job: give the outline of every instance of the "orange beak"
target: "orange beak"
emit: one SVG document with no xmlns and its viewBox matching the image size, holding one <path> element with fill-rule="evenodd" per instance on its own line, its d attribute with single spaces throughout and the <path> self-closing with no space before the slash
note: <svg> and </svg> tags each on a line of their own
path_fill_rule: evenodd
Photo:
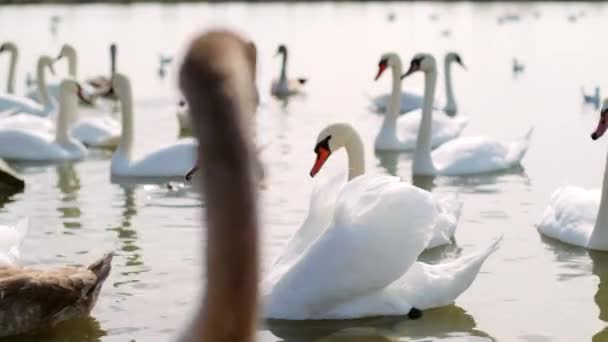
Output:
<svg viewBox="0 0 608 342">
<path fill-rule="evenodd" d="M 378 72 L 374 80 L 377 81 L 385 70 L 386 70 L 387 66 L 387 64 L 383 63 L 382 62 L 379 66 Z"/>
<path fill-rule="evenodd" d="M 331 153 L 330 151 L 324 148 L 319 148 L 318 150 L 316 159 L 314 164 L 313 167 L 310 172 L 310 176 L 313 177 L 317 174 L 330 155 Z"/>
</svg>

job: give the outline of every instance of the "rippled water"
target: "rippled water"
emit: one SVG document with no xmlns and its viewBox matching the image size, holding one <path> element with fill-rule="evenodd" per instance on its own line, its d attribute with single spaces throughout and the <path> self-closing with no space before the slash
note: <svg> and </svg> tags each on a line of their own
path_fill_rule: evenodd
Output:
<svg viewBox="0 0 608 342">
<path fill-rule="evenodd" d="M 368 172 L 396 174 L 411 181 L 411 154 L 375 154 L 371 145 L 383 117 L 370 113 L 368 97 L 389 90 L 389 77 L 373 82 L 380 53 L 395 50 L 407 61 L 418 50 L 443 55 L 447 50 L 459 51 L 469 71 L 454 70 L 456 94 L 462 114 L 472 118 L 464 133 L 510 138 L 522 135 L 531 125 L 536 127 L 532 146 L 520 169 L 500 174 L 463 178 L 413 179 L 415 183 L 440 194 L 459 192 L 465 206 L 457 232 L 457 244 L 422 255 L 432 262 L 480 247 L 496 236 L 505 235 L 500 250 L 487 261 L 475 283 L 451 306 L 426 312 L 423 319 L 379 318 L 343 322 L 265 323 L 260 328 L 261 341 L 284 341 L 495 340 L 510 341 L 607 341 L 608 254 L 592 253 L 541 238 L 534 227 L 553 189 L 566 183 L 595 188 L 601 184 L 606 148 L 605 141 L 593 142 L 588 138 L 598 114 L 581 103 L 580 87 L 607 86 L 603 66 L 608 59 L 608 50 L 601 38 L 607 13 L 605 4 L 444 4 L 434 3 L 302 4 L 256 5 L 234 4 L 124 5 L 0 7 L 0 40 L 15 40 L 21 50 L 18 74 L 20 86 L 40 53 L 57 54 L 62 42 L 72 42 L 79 51 L 81 77 L 107 72 L 107 46 L 111 41 L 119 44 L 118 69 L 132 77 L 136 107 L 136 147 L 139 153 L 176 139 L 177 125 L 174 115 L 178 95 L 175 89 L 175 62 L 164 81 L 157 74 L 159 52 L 178 56 L 193 33 L 211 26 L 222 25 L 237 29 L 256 40 L 260 53 L 260 91 L 267 96 L 257 119 L 267 177 L 263 188 L 264 264 L 267 268 L 306 214 L 312 182 L 308 175 L 314 156 L 312 151 L 318 131 L 329 123 L 346 120 L 358 128 L 366 144 Z M 30 233 L 23 247 L 26 264 L 88 263 L 107 250 L 116 250 L 113 270 L 90 320 L 68 323 L 44 334 L 38 341 L 168 341 L 182 327 L 198 298 L 200 256 L 199 197 L 188 188 L 171 190 L 163 185 L 110 184 L 108 152 L 97 152 L 81 163 L 45 166 L 15 165 L 29 183 L 25 192 L 2 201 L 0 220 L 7 221 L 25 215 L 32 217 Z M 287 43 L 291 50 L 290 74 L 309 77 L 307 96 L 283 103 L 267 97 L 270 79 L 278 73 L 279 61 L 272 57 L 278 43 Z M 342 151 L 327 163 L 324 172 L 337 172 L 346 166 Z M 523 74 L 513 77 L 510 62 L 515 56 L 527 66 Z M 522 15 L 520 21 L 499 23 L 497 17 L 511 11 Z M 421 75 L 407 80 L 404 87 L 421 91 Z M 55 37 L 49 30 L 52 15 L 62 16 Z M 386 20 L 390 10 L 397 14 L 394 23 Z M 581 15 L 575 23 L 566 18 L 572 14 Z M 7 57 L 0 57 L 0 65 L 6 69 Z M 60 75 L 67 71 L 64 66 L 57 68 Z M 14 341 L 34 341 L 33 336 Z"/>
</svg>

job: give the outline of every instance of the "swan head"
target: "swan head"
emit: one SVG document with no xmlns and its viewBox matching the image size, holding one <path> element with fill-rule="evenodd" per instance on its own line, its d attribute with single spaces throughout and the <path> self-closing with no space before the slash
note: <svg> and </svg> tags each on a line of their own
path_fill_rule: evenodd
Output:
<svg viewBox="0 0 608 342">
<path fill-rule="evenodd" d="M 13 53 L 17 51 L 17 46 L 12 42 L 6 42 L 0 45 L 0 53 L 7 51 L 9 52 L 13 52 Z"/>
<path fill-rule="evenodd" d="M 70 58 L 71 58 L 76 55 L 75 49 L 70 45 L 68 44 L 64 44 L 61 49 L 59 55 L 55 58 L 56 61 L 62 59 L 63 57 Z"/>
<path fill-rule="evenodd" d="M 408 70 L 405 74 L 400 77 L 404 78 L 418 71 L 426 72 L 435 71 L 436 69 L 436 61 L 434 57 L 430 54 L 426 53 L 417 53 L 412 59 Z"/>
<path fill-rule="evenodd" d="M 353 129 L 349 124 L 343 123 L 335 123 L 337 124 L 332 124 L 323 129 L 319 134 L 317 138 L 314 150 L 316 157 L 314 164 L 310 172 L 310 176 L 313 177 L 318 173 L 331 154 L 341 148 L 346 146 L 352 135 Z"/>
<path fill-rule="evenodd" d="M 50 71 L 52 75 L 55 75 L 54 64 L 54 60 L 48 56 L 44 55 L 39 57 L 38 64 L 39 68 L 42 68 L 47 67 Z"/>
<path fill-rule="evenodd" d="M 390 52 L 392 53 L 386 53 L 382 55 L 378 64 L 378 72 L 374 80 L 378 80 L 385 70 L 390 67 L 401 66 L 401 62 L 399 56 L 395 53 Z"/>
<path fill-rule="evenodd" d="M 285 45 L 284 44 L 280 44 L 278 47 L 278 48 L 275 55 L 279 55 L 281 54 L 286 55 L 287 53 L 287 49 Z"/>
<path fill-rule="evenodd" d="M 466 70 L 466 67 L 462 60 L 462 59 L 458 53 L 454 52 L 449 52 L 445 57 L 446 62 L 455 62 L 459 64 L 460 66 Z"/>
<path fill-rule="evenodd" d="M 606 131 L 608 128 L 608 99 L 604 99 L 603 105 L 600 112 L 600 119 L 597 126 L 596 130 L 591 134 L 591 139 L 595 140 L 599 139 Z"/>
</svg>

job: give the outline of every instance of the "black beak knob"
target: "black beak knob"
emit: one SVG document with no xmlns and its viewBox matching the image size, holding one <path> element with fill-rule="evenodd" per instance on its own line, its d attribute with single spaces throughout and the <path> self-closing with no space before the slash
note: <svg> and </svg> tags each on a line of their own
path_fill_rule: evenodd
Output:
<svg viewBox="0 0 608 342">
<path fill-rule="evenodd" d="M 591 134 L 591 138 L 594 140 L 597 140 L 598 138 L 597 132 L 596 134 L 595 132 Z"/>
</svg>

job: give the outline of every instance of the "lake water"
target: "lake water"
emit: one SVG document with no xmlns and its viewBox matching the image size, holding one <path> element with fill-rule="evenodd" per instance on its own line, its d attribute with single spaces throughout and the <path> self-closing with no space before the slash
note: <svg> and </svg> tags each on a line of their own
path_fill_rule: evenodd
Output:
<svg viewBox="0 0 608 342">
<path fill-rule="evenodd" d="M 424 260 L 437 261 L 485 246 L 491 239 L 504 234 L 500 249 L 488 259 L 475 283 L 451 306 L 426 312 L 422 319 L 378 318 L 343 322 L 261 323 L 259 336 L 261 341 L 492 341 L 608 341 L 608 253 L 593 253 L 541 238 L 535 227 L 553 190 L 564 184 L 600 187 L 606 155 L 606 139 L 594 142 L 588 137 L 597 121 L 597 110 L 583 105 L 580 87 L 608 86 L 604 65 L 608 59 L 608 49 L 602 40 L 608 8 L 605 4 L 474 4 L 421 3 L 299 4 L 225 4 L 41 6 L 0 7 L 0 40 L 14 40 L 20 48 L 18 83 L 22 91 L 26 72 L 33 72 L 36 58 L 43 53 L 55 56 L 63 42 L 73 43 L 79 54 L 79 73 L 82 78 L 108 72 L 108 43 L 118 43 L 118 69 L 131 77 L 134 89 L 138 153 L 177 139 L 175 61 L 163 81 L 157 74 L 159 53 L 179 57 L 191 37 L 202 29 L 219 25 L 236 29 L 254 39 L 259 49 L 260 89 L 264 102 L 258 113 L 258 134 L 267 176 L 262 194 L 264 267 L 268 268 L 305 216 L 313 183 L 308 174 L 314 158 L 313 149 L 319 129 L 330 123 L 347 120 L 359 130 L 366 145 L 368 172 L 394 174 L 411 181 L 411 154 L 376 154 L 372 142 L 383 118 L 370 112 L 368 96 L 388 92 L 390 76 L 373 83 L 381 53 L 397 51 L 406 63 L 418 51 L 432 52 L 440 59 L 450 49 L 459 52 L 469 70 L 454 69 L 455 90 L 461 113 L 472 119 L 463 134 L 515 138 L 535 126 L 532 145 L 521 169 L 507 173 L 475 177 L 422 180 L 426 187 L 439 194 L 459 193 L 465 207 L 457 230 L 456 245 L 431 251 Z M 116 252 L 112 271 L 90 320 L 66 323 L 38 338 L 26 337 L 6 341 L 168 341 L 180 331 L 197 301 L 201 276 L 200 197 L 189 188 L 172 191 L 161 185 L 110 184 L 110 153 L 96 152 L 87 160 L 74 164 L 43 166 L 15 166 L 27 179 L 27 190 L 2 201 L 0 219 L 7 222 L 25 215 L 31 217 L 31 229 L 23 248 L 25 264 L 89 263 L 108 249 Z M 290 47 L 290 74 L 308 77 L 307 95 L 284 104 L 269 97 L 269 81 L 278 74 L 279 60 L 272 57 L 279 42 Z M 322 172 L 335 173 L 345 168 L 345 157 L 342 151 L 330 159 Z M 407 78 L 403 87 L 422 92 L 422 75 Z M 526 70 L 515 78 L 510 67 L 514 56 L 525 64 Z M 507 13 L 519 13 L 520 20 L 501 23 L 496 18 Z M 54 36 L 49 29 L 53 14 L 62 18 Z M 68 68 L 57 65 L 57 75 L 64 75 Z M 386 19 L 391 10 L 397 15 L 393 23 Z M 7 68 L 7 57 L 1 56 L 0 66 Z M 1 69 L 0 84 L 4 87 L 5 70 Z"/>
</svg>

